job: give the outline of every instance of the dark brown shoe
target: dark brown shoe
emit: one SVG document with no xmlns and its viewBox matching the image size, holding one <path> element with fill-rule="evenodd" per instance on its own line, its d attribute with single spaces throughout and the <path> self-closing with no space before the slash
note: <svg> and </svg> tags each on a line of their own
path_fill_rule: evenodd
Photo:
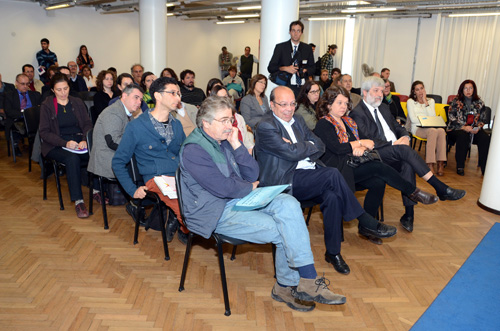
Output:
<svg viewBox="0 0 500 331">
<path fill-rule="evenodd" d="M 88 210 L 83 202 L 80 203 L 75 206 L 75 209 L 78 217 L 81 218 L 88 218 L 89 216 Z"/>
<path fill-rule="evenodd" d="M 438 197 L 437 196 L 427 192 L 423 191 L 418 188 L 416 188 L 414 192 L 408 196 L 412 201 L 419 202 L 423 204 L 432 204 L 437 202 L 438 201 Z"/>
<path fill-rule="evenodd" d="M 271 297 L 276 301 L 285 303 L 289 308 L 299 311 L 303 312 L 312 311 L 315 307 L 315 303 L 311 301 L 302 301 L 292 296 L 293 288 L 291 287 L 282 287 L 276 282 L 272 290 Z"/>
</svg>

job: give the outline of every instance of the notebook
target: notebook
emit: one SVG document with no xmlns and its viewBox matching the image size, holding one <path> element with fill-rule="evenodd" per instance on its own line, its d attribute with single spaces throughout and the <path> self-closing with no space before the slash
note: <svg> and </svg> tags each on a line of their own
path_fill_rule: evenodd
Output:
<svg viewBox="0 0 500 331">
<path fill-rule="evenodd" d="M 422 128 L 429 127 L 446 127 L 446 124 L 441 116 L 418 116 L 420 123 L 419 127 L 424 127 Z"/>
</svg>

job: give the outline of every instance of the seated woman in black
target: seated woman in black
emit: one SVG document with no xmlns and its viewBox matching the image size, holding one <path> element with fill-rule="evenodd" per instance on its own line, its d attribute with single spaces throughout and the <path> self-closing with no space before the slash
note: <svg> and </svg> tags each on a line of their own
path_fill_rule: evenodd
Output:
<svg viewBox="0 0 500 331">
<path fill-rule="evenodd" d="M 96 85 L 97 91 L 93 99 L 94 105 L 94 109 L 92 113 L 92 119 L 94 123 L 99 115 L 104 109 L 108 107 L 110 100 L 121 95 L 117 89 L 116 84 L 116 76 L 113 71 L 102 70 L 97 76 L 96 81 Z"/>
<path fill-rule="evenodd" d="M 385 190 L 385 183 L 397 189 L 414 201 L 429 204 L 435 203 L 438 199 L 435 195 L 422 191 L 409 182 L 403 179 L 398 172 L 391 167 L 379 161 L 370 161 L 362 164 L 355 168 L 351 167 L 347 164 L 348 155 L 361 156 L 366 151 L 374 149 L 374 141 L 367 139 L 360 140 L 356 123 L 353 119 L 345 115 L 351 107 L 348 91 L 340 86 L 332 86 L 323 93 L 316 110 L 319 120 L 313 132 L 326 144 L 325 154 L 320 158 L 327 166 L 336 167 L 341 173 L 352 190 L 359 189 L 368 189 L 364 202 L 364 210 L 374 217 L 382 202 Z"/>
<path fill-rule="evenodd" d="M 88 217 L 89 214 L 84 203 L 81 186 L 81 171 L 86 171 L 86 167 L 82 167 L 88 163 L 89 157 L 88 151 L 81 154 L 75 152 L 87 150 L 86 134 L 92 128 L 92 124 L 88 115 L 86 107 L 81 99 L 69 96 L 69 80 L 65 74 L 57 73 L 52 78 L 50 82 L 51 88 L 55 95 L 54 97 L 47 97 L 41 106 L 40 113 L 40 118 L 39 133 L 42 140 L 41 149 L 43 155 L 51 159 L 65 164 L 67 181 L 70 192 L 71 200 L 75 201 L 75 208 L 78 217 L 83 218 Z"/>
</svg>

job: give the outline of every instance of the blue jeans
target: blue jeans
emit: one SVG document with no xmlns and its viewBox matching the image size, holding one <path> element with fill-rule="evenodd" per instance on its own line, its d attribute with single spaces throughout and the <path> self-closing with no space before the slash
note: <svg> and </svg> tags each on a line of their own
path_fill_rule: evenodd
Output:
<svg viewBox="0 0 500 331">
<path fill-rule="evenodd" d="M 297 286 L 300 278 L 297 268 L 315 263 L 309 240 L 309 233 L 304 220 L 300 204 L 296 199 L 287 194 L 280 194 L 268 205 L 261 209 L 249 211 L 235 211 L 231 209 L 240 199 L 234 199 L 228 202 L 215 230 L 216 233 L 259 244 L 272 243 L 276 245 L 276 276 L 279 283 L 286 286 Z"/>
</svg>

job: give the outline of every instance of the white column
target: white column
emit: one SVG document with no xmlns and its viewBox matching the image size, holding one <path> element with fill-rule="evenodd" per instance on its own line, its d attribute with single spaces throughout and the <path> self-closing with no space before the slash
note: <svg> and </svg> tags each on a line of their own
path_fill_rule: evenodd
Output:
<svg viewBox="0 0 500 331">
<path fill-rule="evenodd" d="M 139 19 L 140 17 L 140 60 L 146 71 L 152 71 L 156 76 L 160 74 L 162 69 L 166 67 L 167 59 L 167 48 L 166 43 L 167 33 L 166 0 L 140 0 Z"/>
<path fill-rule="evenodd" d="M 260 39 L 259 73 L 267 77 L 269 76 L 269 72 L 267 71 L 267 67 L 273 54 L 274 49 L 276 44 L 283 42 L 290 39 L 289 30 L 289 24 L 293 21 L 298 20 L 299 10 L 299 0 L 262 0 Z M 269 96 L 271 91 L 276 85 L 269 81 L 268 80 L 268 86 L 265 94 Z"/>
<path fill-rule="evenodd" d="M 493 128 L 486 167 L 481 192 L 478 201 L 478 205 L 484 209 L 497 214 L 500 214 L 500 140 L 500 124 L 496 123 Z M 496 109 L 500 109 L 500 98 Z"/>
</svg>

